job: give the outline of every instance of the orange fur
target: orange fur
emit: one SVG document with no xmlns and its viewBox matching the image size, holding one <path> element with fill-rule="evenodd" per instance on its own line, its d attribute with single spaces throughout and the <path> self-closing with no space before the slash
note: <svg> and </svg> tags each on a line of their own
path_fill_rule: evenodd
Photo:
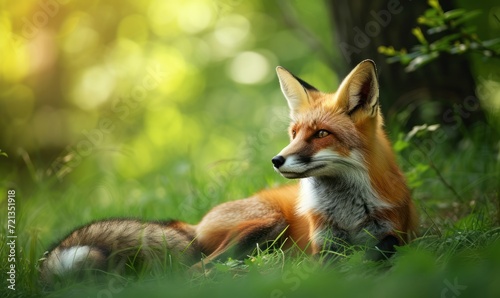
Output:
<svg viewBox="0 0 500 298">
<path fill-rule="evenodd" d="M 407 243 L 416 234 L 418 219 L 404 178 L 396 163 L 393 151 L 383 129 L 383 120 L 378 103 L 378 86 L 374 64 L 370 61 L 364 61 L 357 66 L 343 82 L 336 93 L 325 93 L 318 91 L 309 85 L 298 86 L 299 82 L 286 71 L 279 69 L 281 87 L 290 106 L 292 122 L 290 127 L 291 143 L 278 154 L 287 158 L 312 158 L 323 149 L 328 149 L 347 160 L 353 160 L 352 151 L 360 153 L 369 178 L 370 187 L 377 196 L 375 204 L 381 204 L 370 217 L 391 223 L 392 232 L 387 232 L 398 238 L 400 245 Z M 310 223 L 309 238 L 313 240 L 314 234 L 328 225 L 330 214 L 309 209 L 305 215 Z M 308 170 L 301 174 L 299 170 L 293 168 L 300 159 L 288 165 L 293 169 L 280 170 L 284 176 L 291 178 L 305 178 L 313 175 Z M 325 137 L 318 138 L 314 136 L 320 129 L 328 132 Z M 313 253 L 320 250 L 319 243 L 313 243 Z M 321 176 L 325 172 L 317 172 Z"/>
</svg>

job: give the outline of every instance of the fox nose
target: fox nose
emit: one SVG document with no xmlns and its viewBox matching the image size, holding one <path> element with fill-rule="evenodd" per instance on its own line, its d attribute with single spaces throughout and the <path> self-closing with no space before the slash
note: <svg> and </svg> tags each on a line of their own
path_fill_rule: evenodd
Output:
<svg viewBox="0 0 500 298">
<path fill-rule="evenodd" d="M 274 166 L 274 167 L 278 169 L 280 167 L 284 164 L 286 160 L 283 156 L 279 155 L 277 156 L 276 156 L 272 158 L 272 162 Z"/>
</svg>

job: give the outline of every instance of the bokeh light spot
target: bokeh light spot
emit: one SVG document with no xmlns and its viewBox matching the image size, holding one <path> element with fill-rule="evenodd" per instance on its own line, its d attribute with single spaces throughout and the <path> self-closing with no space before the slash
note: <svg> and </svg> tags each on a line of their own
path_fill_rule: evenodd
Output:
<svg viewBox="0 0 500 298">
<path fill-rule="evenodd" d="M 79 107 L 85 110 L 90 110 L 96 108 L 107 100 L 111 94 L 114 88 L 115 80 L 111 73 L 102 67 L 92 67 L 84 72 L 78 85 L 77 84 L 73 93 L 73 102 Z"/>
<path fill-rule="evenodd" d="M 245 41 L 248 36 L 250 32 L 250 23 L 244 16 L 234 14 L 226 16 L 220 20 L 217 24 L 216 29 L 214 35 L 216 39 L 222 46 L 234 48 L 238 46 Z"/>
<path fill-rule="evenodd" d="M 266 76 L 269 74 L 270 68 L 269 62 L 265 56 L 256 52 L 243 52 L 236 56 L 231 63 L 229 69 L 229 74 L 231 78 L 235 81 L 239 83 L 246 84 L 255 84 L 260 83 L 265 80 Z"/>
<path fill-rule="evenodd" d="M 197 33 L 207 28 L 210 24 L 212 20 L 212 13 L 210 8 L 207 3 L 203 2 L 195 1 L 197 2 L 189 2 L 181 9 L 177 19 L 180 29 L 187 33 L 194 34 L 192 33 Z"/>
</svg>

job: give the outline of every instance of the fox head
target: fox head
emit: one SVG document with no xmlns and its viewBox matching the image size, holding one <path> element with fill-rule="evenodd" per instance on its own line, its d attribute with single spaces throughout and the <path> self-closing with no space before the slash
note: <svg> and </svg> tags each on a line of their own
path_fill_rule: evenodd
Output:
<svg viewBox="0 0 500 298">
<path fill-rule="evenodd" d="M 281 89 L 290 107 L 291 124 L 289 128 L 291 142 L 276 156 L 272 160 L 275 170 L 287 178 L 301 178 L 323 176 L 335 176 L 351 169 L 365 168 L 365 155 L 374 149 L 378 134 L 384 135 L 381 127 L 383 121 L 380 111 L 378 98 L 379 90 L 374 61 L 366 60 L 358 64 L 343 81 L 337 91 L 333 93 L 325 93 L 318 90 L 281 67 L 276 67 Z"/>
</svg>

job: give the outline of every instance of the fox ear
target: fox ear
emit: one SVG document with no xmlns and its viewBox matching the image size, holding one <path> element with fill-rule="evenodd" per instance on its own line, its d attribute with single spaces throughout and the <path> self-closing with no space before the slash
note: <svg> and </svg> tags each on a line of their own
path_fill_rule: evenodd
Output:
<svg viewBox="0 0 500 298">
<path fill-rule="evenodd" d="M 290 111 L 292 117 L 300 111 L 303 107 L 307 107 L 309 104 L 309 91 L 316 91 L 318 90 L 306 82 L 295 76 L 284 68 L 279 65 L 276 69 L 281 89 L 289 105 Z"/>
<path fill-rule="evenodd" d="M 379 108 L 379 88 L 375 64 L 372 60 L 364 60 L 358 64 L 344 80 L 339 88 L 339 100 L 344 100 L 347 108 L 347 113 L 354 120 L 366 117 L 374 117 L 377 115 Z"/>
</svg>

